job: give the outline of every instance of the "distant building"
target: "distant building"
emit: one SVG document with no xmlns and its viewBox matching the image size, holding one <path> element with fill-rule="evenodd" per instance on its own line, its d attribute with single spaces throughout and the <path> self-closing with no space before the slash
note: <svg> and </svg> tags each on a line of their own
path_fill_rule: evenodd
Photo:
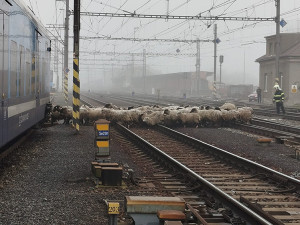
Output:
<svg viewBox="0 0 300 225">
<path fill-rule="evenodd" d="M 132 87 L 138 92 L 144 92 L 148 94 L 155 94 L 159 93 L 161 95 L 185 96 L 211 95 L 211 91 L 207 79 L 208 76 L 212 76 L 213 73 L 204 71 L 200 71 L 200 76 L 198 79 L 195 72 L 184 72 L 165 74 L 153 75 L 149 75 L 144 78 L 142 77 L 135 77 L 132 81 Z"/>
<path fill-rule="evenodd" d="M 281 87 L 284 92 L 286 97 L 286 101 L 287 105 L 300 104 L 300 33 L 281 33 L 280 36 L 280 51 L 279 70 Z M 260 64 L 259 75 L 259 85 L 262 90 L 262 98 L 264 102 L 271 102 L 274 92 L 273 88 L 276 82 L 277 77 L 276 74 L 275 62 L 276 54 L 276 35 L 266 37 L 266 54 L 255 61 Z"/>
</svg>

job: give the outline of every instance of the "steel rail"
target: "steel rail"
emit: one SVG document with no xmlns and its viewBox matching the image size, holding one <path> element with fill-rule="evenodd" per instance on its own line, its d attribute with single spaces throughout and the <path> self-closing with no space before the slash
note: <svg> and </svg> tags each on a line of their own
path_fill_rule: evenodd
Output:
<svg viewBox="0 0 300 225">
<path fill-rule="evenodd" d="M 295 126 L 287 125 L 281 123 L 273 122 L 275 121 L 270 121 L 258 118 L 259 117 L 255 117 L 251 120 L 251 124 L 255 125 L 262 126 L 275 129 L 282 131 L 284 131 L 292 133 L 296 135 L 300 135 L 300 130 L 299 126 Z"/>
<path fill-rule="evenodd" d="M 158 124 L 158 128 L 163 132 L 167 132 L 172 134 L 172 135 L 177 137 L 177 139 L 184 139 L 191 145 L 200 146 L 200 147 L 204 146 L 208 149 L 206 151 L 214 155 L 219 158 L 223 156 L 230 159 L 232 161 L 236 163 L 241 164 L 245 166 L 245 168 L 259 170 L 258 172 L 268 174 L 270 178 L 272 178 L 275 180 L 289 184 L 296 187 L 296 188 L 299 193 L 300 189 L 300 180 L 298 180 L 294 178 L 281 173 L 262 165 L 247 159 L 241 157 L 214 146 L 201 141 L 197 139 L 181 133 L 179 132 L 164 126 Z"/>
<path fill-rule="evenodd" d="M 154 152 L 159 155 L 160 160 L 166 161 L 166 160 L 177 168 L 180 168 L 183 172 L 187 174 L 191 177 L 195 179 L 203 185 L 204 189 L 233 211 L 242 217 L 246 219 L 249 224 L 272 225 L 272 224 L 236 200 L 211 183 L 206 180 L 196 173 L 184 165 L 168 155 L 147 141 L 137 135 L 125 127 L 117 123 L 117 128 L 118 128 L 129 137 L 130 137 L 143 145 L 148 147 L 145 148 L 150 150 L 147 152 Z"/>
</svg>

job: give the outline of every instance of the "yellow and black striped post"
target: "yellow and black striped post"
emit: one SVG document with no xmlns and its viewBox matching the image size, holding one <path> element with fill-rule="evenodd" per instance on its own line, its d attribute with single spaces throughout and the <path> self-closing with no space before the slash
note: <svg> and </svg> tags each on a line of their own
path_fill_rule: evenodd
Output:
<svg viewBox="0 0 300 225">
<path fill-rule="evenodd" d="M 214 80 L 213 85 L 213 98 L 216 99 L 217 97 L 216 83 Z"/>
<path fill-rule="evenodd" d="M 73 30 L 74 36 L 74 48 L 73 69 L 73 124 L 78 134 L 79 132 L 80 112 L 80 90 L 79 69 L 79 40 L 80 20 L 80 0 L 74 0 L 74 32 Z"/>
<path fill-rule="evenodd" d="M 69 101 L 68 96 L 68 73 L 66 70 L 64 73 L 64 96 L 66 105 L 68 105 L 68 99 Z"/>
<path fill-rule="evenodd" d="M 69 15 L 70 17 L 69 8 L 69 0 L 66 0 L 66 13 L 65 24 L 64 43 L 64 83 L 63 87 L 65 100 L 66 105 L 70 105 L 67 103 L 69 102 L 68 91 L 68 76 L 69 70 L 68 65 L 69 59 L 68 61 L 69 55 Z"/>
<path fill-rule="evenodd" d="M 80 89 L 79 70 L 79 62 L 78 58 L 74 58 L 73 61 L 73 125 L 78 132 L 79 132 L 80 110 Z"/>
</svg>

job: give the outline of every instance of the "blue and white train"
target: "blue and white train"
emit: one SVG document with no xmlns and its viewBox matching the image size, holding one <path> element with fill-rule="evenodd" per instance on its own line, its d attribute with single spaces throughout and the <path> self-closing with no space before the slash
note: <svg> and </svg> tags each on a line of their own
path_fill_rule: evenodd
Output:
<svg viewBox="0 0 300 225">
<path fill-rule="evenodd" d="M 37 20 L 31 11 L 19 0 L 0 0 L 0 91 L 1 95 L 0 116 L 0 148 L 43 119 L 45 115 L 46 104 L 50 101 L 50 60 L 51 42 L 44 27 Z"/>
</svg>

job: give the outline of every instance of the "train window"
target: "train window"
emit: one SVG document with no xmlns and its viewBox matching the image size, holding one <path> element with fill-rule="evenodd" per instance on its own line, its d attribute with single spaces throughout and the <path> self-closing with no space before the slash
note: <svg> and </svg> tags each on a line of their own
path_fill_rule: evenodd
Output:
<svg viewBox="0 0 300 225">
<path fill-rule="evenodd" d="M 31 77 L 31 73 L 30 75 L 31 69 L 31 53 L 29 49 L 26 49 L 26 66 L 25 70 L 26 68 L 25 85 L 25 90 L 26 96 L 31 94 L 31 88 L 30 90 L 31 81 L 30 83 Z"/>
<path fill-rule="evenodd" d="M 11 40 L 10 53 L 10 97 L 14 97 L 17 96 L 17 65 L 18 61 L 17 57 L 18 47 L 16 42 L 12 41 Z"/>
<path fill-rule="evenodd" d="M 40 83 L 41 69 L 41 63 L 40 65 L 41 54 L 40 41 L 42 37 L 40 33 L 36 30 L 36 52 L 35 65 L 36 81 L 36 89 L 37 93 L 35 94 L 39 94 L 40 90 Z"/>
<path fill-rule="evenodd" d="M 25 67 L 24 69 L 25 63 L 25 55 L 24 46 L 20 45 L 20 52 L 19 69 L 19 80 L 18 78 L 19 82 L 18 84 L 19 86 L 18 85 L 19 92 L 19 96 L 24 96 L 24 86 L 25 78 L 24 80 L 25 74 Z"/>
</svg>

